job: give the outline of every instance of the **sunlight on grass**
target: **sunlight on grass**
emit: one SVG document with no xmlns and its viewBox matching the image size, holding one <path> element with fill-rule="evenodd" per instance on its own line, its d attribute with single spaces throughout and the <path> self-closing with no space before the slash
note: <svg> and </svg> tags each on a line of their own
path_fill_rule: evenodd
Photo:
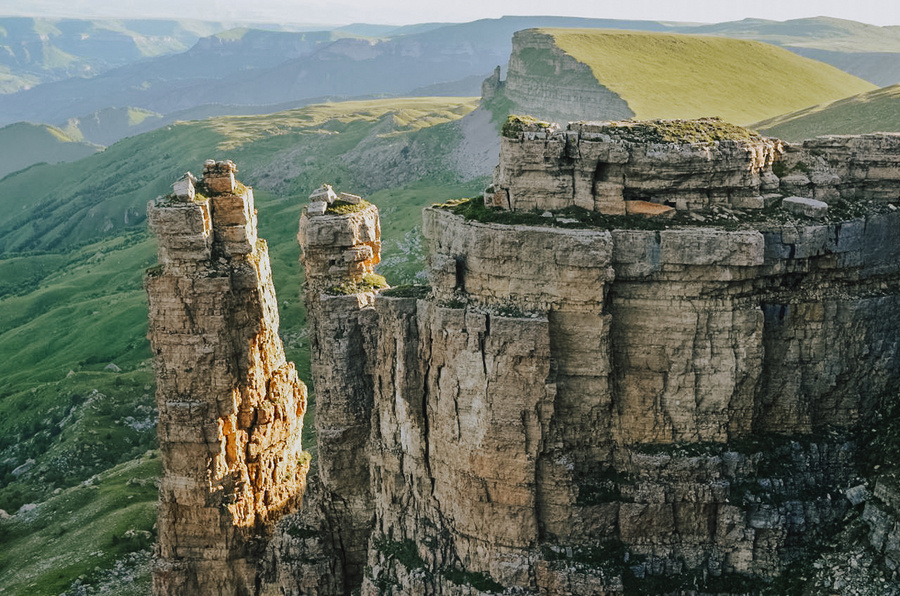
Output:
<svg viewBox="0 0 900 596">
<path fill-rule="evenodd" d="M 274 114 L 263 115 L 218 117 L 210 120 L 210 128 L 224 137 L 216 149 L 231 150 L 267 137 L 293 133 L 314 134 L 334 134 L 334 131 L 322 130 L 323 126 L 332 121 L 343 123 L 358 122 L 374 122 L 389 114 L 393 115 L 394 133 L 409 132 L 459 119 L 475 109 L 479 100 L 472 97 L 418 97 L 317 104 Z"/>
<path fill-rule="evenodd" d="M 814 105 L 875 89 L 874 85 L 823 63 L 804 58 L 772 45 L 756 42 L 707 36 L 578 29 L 541 29 L 545 33 L 552 36 L 563 51 L 589 66 L 599 82 L 622 97 L 638 119 L 665 118 L 692 118 L 718 116 L 729 122 L 746 124 Z"/>
<path fill-rule="evenodd" d="M 863 134 L 879 132 L 900 132 L 900 84 L 884 88 L 827 104 L 819 105 L 766 120 L 752 126 L 765 134 L 791 141 L 797 141 L 822 135 L 837 134 Z"/>
</svg>

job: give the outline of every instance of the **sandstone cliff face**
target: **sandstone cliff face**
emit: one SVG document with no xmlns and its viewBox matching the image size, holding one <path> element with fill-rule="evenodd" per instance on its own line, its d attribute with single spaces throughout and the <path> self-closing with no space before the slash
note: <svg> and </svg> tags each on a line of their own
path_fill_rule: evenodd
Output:
<svg viewBox="0 0 900 596">
<path fill-rule="evenodd" d="M 509 59 L 507 77 L 503 86 L 506 98 L 512 101 L 521 113 L 539 114 L 542 118 L 562 123 L 600 115 L 608 119 L 626 119 L 635 115 L 623 99 L 597 82 L 590 68 L 559 49 L 551 36 L 534 29 L 515 32 L 512 41 L 512 52 Z"/>
<path fill-rule="evenodd" d="M 841 493 L 859 480 L 849 428 L 865 417 L 900 379 L 900 187 L 895 182 L 899 152 L 894 137 L 825 138 L 797 148 L 770 141 L 689 147 L 644 147 L 588 136 L 586 125 L 557 137 L 526 133 L 505 145 L 495 189 L 509 192 L 506 209 L 559 209 L 591 195 L 599 163 L 629 167 L 623 186 L 685 200 L 682 207 L 754 210 L 766 191 L 857 202 L 846 217 L 750 217 L 740 226 L 678 224 L 661 230 L 569 228 L 555 216 L 544 226 L 483 224 L 435 207 L 425 211 L 424 233 L 431 243 L 431 294 L 425 298 L 367 292 L 331 297 L 321 290 L 361 275 L 376 254 L 378 224 L 360 215 L 302 219 L 301 226 L 317 386 L 321 468 L 313 508 L 285 521 L 268 551 L 268 590 L 290 594 L 400 594 L 580 594 L 668 593 L 688 584 L 709 594 L 752 593 L 815 544 L 852 506 Z M 889 495 L 866 508 L 876 548 L 894 554 L 896 529 Z M 665 184 L 650 175 L 658 166 Z M 788 179 L 798 171 L 810 180 Z"/>
<path fill-rule="evenodd" d="M 282 514 L 296 508 L 302 496 L 308 464 L 301 451 L 301 432 L 307 397 L 305 385 L 298 380 L 293 364 L 286 361 L 278 330 L 279 318 L 265 241 L 257 238 L 252 189 L 236 186 L 231 162 L 207 162 L 202 188 L 210 197 L 195 196 L 192 181 L 186 179 L 175 189 L 181 193 L 149 204 L 149 222 L 159 239 L 159 267 L 148 274 L 146 284 L 150 307 L 150 341 L 155 354 L 160 445 L 163 461 L 159 513 L 159 544 L 153 574 L 155 595 L 241 595 L 257 593 L 259 544 Z"/>
</svg>

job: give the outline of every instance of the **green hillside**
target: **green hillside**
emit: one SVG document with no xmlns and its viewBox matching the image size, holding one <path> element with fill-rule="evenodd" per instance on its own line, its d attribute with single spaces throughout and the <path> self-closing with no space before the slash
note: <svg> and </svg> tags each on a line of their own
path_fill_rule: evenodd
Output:
<svg viewBox="0 0 900 596">
<path fill-rule="evenodd" d="M 808 108 L 769 119 L 753 124 L 754 128 L 767 135 L 790 141 L 797 141 L 822 135 L 839 134 L 862 134 L 878 132 L 900 132 L 900 85 L 895 85 L 833 102 Z"/>
<path fill-rule="evenodd" d="M 598 82 L 619 95 L 639 119 L 717 116 L 733 123 L 744 124 L 875 89 L 874 85 L 825 64 L 800 57 L 776 46 L 750 41 L 707 36 L 615 31 L 607 30 L 541 29 L 553 38 L 560 49 L 590 67 Z"/>
<path fill-rule="evenodd" d="M 440 141 L 411 153 L 398 154 L 409 143 L 424 143 L 423 137 L 409 138 L 414 131 L 455 120 L 477 107 L 477 98 L 415 98 L 320 104 L 265 116 L 218 117 L 192 123 L 178 123 L 141 135 L 122 140 L 87 161 L 56 166 L 38 165 L 0 180 L 0 208 L 8 215 L 0 221 L 0 248 L 1 252 L 58 251 L 97 239 L 116 236 L 124 230 L 143 228 L 147 200 L 168 192 L 172 182 L 189 169 L 196 169 L 208 158 L 231 158 L 242 167 L 242 178 L 249 184 L 283 194 L 307 192 L 322 183 L 321 176 L 326 175 L 337 184 L 351 184 L 362 192 L 372 192 L 410 182 L 416 175 L 404 167 L 412 163 L 428 163 L 429 174 L 440 172 L 440 165 L 430 163 L 430 157 L 443 150 Z M 354 149 L 353 163 L 340 156 Z"/>
<path fill-rule="evenodd" d="M 75 164 L 38 165 L 0 179 L 0 206 L 8 215 L 0 224 L 0 406 L 0 508 L 13 516 L 0 524 L 0 584 L 7 595 L 56 596 L 81 581 L 117 594 L 146 594 L 156 491 L 151 479 L 157 474 L 154 383 L 147 333 L 147 304 L 141 281 L 145 270 L 156 262 L 156 246 L 143 218 L 147 201 L 165 192 L 186 169 L 197 172 L 206 158 L 233 159 L 240 169 L 238 178 L 254 187 L 261 236 L 268 241 L 287 357 L 297 364 L 301 378 L 309 381 L 309 349 L 301 294 L 302 275 L 296 238 L 297 222 L 310 190 L 327 181 L 341 190 L 364 193 L 384 213 L 382 273 L 394 284 L 411 281 L 422 268 L 421 207 L 480 191 L 486 180 L 463 181 L 444 165 L 443 158 L 461 139 L 454 122 L 476 107 L 476 98 L 414 98 L 323 104 L 266 116 L 226 117 L 182 123 L 122 141 Z M 307 419 L 304 442 L 314 450 L 314 425 Z"/>
<path fill-rule="evenodd" d="M 101 145 L 109 145 L 125 137 L 148 131 L 160 126 L 163 115 L 138 108 L 106 108 L 86 116 L 75 118 L 70 118 L 62 128 L 69 137 L 76 140 L 82 140 Z"/>
<path fill-rule="evenodd" d="M 61 130 L 52 126 L 22 122 L 0 128 L 0 177 L 39 162 L 59 163 L 75 161 L 99 151 L 102 147 L 74 139 Z"/>
</svg>

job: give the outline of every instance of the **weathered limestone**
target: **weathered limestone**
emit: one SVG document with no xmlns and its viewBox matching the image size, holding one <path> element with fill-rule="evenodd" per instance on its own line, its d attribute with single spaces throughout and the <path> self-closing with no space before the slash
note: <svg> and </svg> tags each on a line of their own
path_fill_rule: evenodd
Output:
<svg viewBox="0 0 900 596">
<path fill-rule="evenodd" d="M 603 213 L 622 214 L 626 213 L 626 201 L 638 200 L 666 204 L 681 210 L 721 205 L 745 208 L 762 208 L 765 204 L 763 195 L 778 189 L 778 179 L 772 172 L 772 166 L 782 151 L 782 143 L 776 140 L 754 137 L 699 143 L 681 143 L 642 140 L 642 135 L 652 134 L 653 123 L 611 122 L 571 122 L 564 131 L 547 130 L 539 127 L 527 127 L 514 138 L 502 137 L 500 163 L 494 173 L 495 205 L 512 210 L 559 209 L 574 205 Z M 718 120 L 698 121 L 712 131 L 723 125 Z"/>
<path fill-rule="evenodd" d="M 309 291 L 316 293 L 330 287 L 348 281 L 359 282 L 364 275 L 373 272 L 375 266 L 380 260 L 380 222 L 375 205 L 369 205 L 356 212 L 346 215 L 324 215 L 312 217 L 307 209 L 301 218 L 297 240 L 303 248 L 303 260 L 307 282 L 312 285 Z"/>
<path fill-rule="evenodd" d="M 366 443 L 370 432 L 373 398 L 372 359 L 372 339 L 368 332 L 373 324 L 373 291 L 345 295 L 329 295 L 329 287 L 360 282 L 380 260 L 380 222 L 375 205 L 356 202 L 360 209 L 347 215 L 327 215 L 311 216 L 308 209 L 301 215 L 298 238 L 303 251 L 301 259 L 306 275 L 304 288 L 311 342 L 312 377 L 317 393 L 316 429 L 318 440 L 320 484 L 315 497 L 323 512 L 318 523 L 324 523 L 338 543 L 338 575 L 347 587 L 361 583 L 366 559 L 366 550 L 374 519 L 374 508 L 369 487 L 369 466 L 365 455 Z M 323 539 L 326 549 L 331 538 L 323 531 Z"/>
<path fill-rule="evenodd" d="M 795 145 L 787 146 L 781 169 L 789 180 L 790 193 L 830 203 L 838 198 L 895 202 L 898 198 L 898 183 L 900 179 L 900 133 L 880 133 L 864 135 L 838 135 L 818 137 Z M 782 179 L 783 188 L 786 182 Z"/>
<path fill-rule="evenodd" d="M 668 205 L 679 210 L 705 209 L 715 205 L 744 209 L 765 208 L 789 195 L 829 204 L 841 199 L 897 201 L 900 164 L 900 134 L 822 137 L 793 146 L 771 138 L 753 137 L 707 142 L 667 142 L 640 140 L 657 123 L 625 122 L 570 122 L 565 131 L 548 130 L 539 126 L 527 127 L 513 138 L 502 137 L 500 163 L 494 173 L 492 205 L 512 210 L 559 209 L 574 205 L 608 214 L 625 214 L 627 202 L 639 200 Z M 717 120 L 698 121 L 712 130 L 721 125 Z"/>
<path fill-rule="evenodd" d="M 737 578 L 762 584 L 823 537 L 828 525 L 841 521 L 854 502 L 839 495 L 859 481 L 847 429 L 857 423 L 900 378 L 900 212 L 886 171 L 829 178 L 810 169 L 790 187 L 831 183 L 841 198 L 882 201 L 840 222 L 831 211 L 823 221 L 804 214 L 728 228 L 680 223 L 661 229 L 576 229 L 536 226 L 481 224 L 438 208 L 426 209 L 423 230 L 431 245 L 431 294 L 418 298 L 376 294 L 324 295 L 322 289 L 362 277 L 377 255 L 379 223 L 374 208 L 351 215 L 300 218 L 318 405 L 321 468 L 316 509 L 290 519 L 270 553 L 271 575 L 286 593 L 340 594 L 361 585 L 361 595 L 515 593 L 524 595 L 633 593 L 662 578 L 698 578 L 700 592 L 716 594 L 715 582 Z M 508 209 L 557 209 L 590 201 L 592 209 L 647 191 L 655 201 L 669 195 L 680 208 L 719 205 L 734 210 L 776 205 L 789 188 L 771 166 L 792 158 L 777 141 L 674 147 L 605 140 L 588 124 L 556 136 L 552 131 L 522 134 L 517 150 L 502 160 L 493 197 Z M 895 523 L 886 498 L 866 506 L 872 541 L 888 561 L 894 561 Z M 601 162 L 629 168 L 621 186 L 592 178 Z M 879 163 L 890 163 L 894 151 L 871 140 L 883 150 Z"/>
<path fill-rule="evenodd" d="M 296 508 L 303 493 L 308 462 L 301 450 L 301 430 L 307 395 L 305 385 L 298 380 L 293 363 L 287 362 L 278 333 L 279 318 L 265 241 L 257 238 L 252 190 L 234 183 L 232 162 L 207 162 L 199 189 L 206 197 L 194 193 L 192 176 L 183 178 L 177 194 L 149 203 L 149 223 L 159 239 L 159 267 L 150 271 L 145 281 L 150 307 L 150 342 L 155 354 L 160 447 L 163 459 L 159 512 L 159 545 L 153 573 L 154 595 L 255 595 L 258 581 L 258 543 L 267 537 L 281 515 Z"/>
</svg>

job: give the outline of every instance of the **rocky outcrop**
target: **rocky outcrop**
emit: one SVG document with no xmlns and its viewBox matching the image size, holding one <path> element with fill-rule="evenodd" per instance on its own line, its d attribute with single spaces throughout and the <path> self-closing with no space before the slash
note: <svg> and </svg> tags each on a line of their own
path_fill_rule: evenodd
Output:
<svg viewBox="0 0 900 596">
<path fill-rule="evenodd" d="M 829 137 L 795 147 L 755 136 L 666 141 L 665 135 L 686 123 L 574 124 L 565 133 L 526 127 L 506 140 L 489 204 L 454 203 L 425 209 L 423 233 L 430 243 L 430 288 L 383 289 L 373 271 L 381 250 L 378 209 L 352 195 L 341 204 L 327 186 L 313 194 L 300 222 L 313 374 L 317 393 L 318 462 L 301 512 L 283 518 L 263 552 L 268 526 L 295 498 L 297 444 L 292 439 L 303 395 L 270 325 L 275 306 L 261 244 L 255 237 L 251 193 L 235 187 L 230 164 L 211 164 L 201 187 L 214 197 L 190 199 L 192 180 L 176 184 L 178 195 L 150 208 L 164 267 L 147 281 L 151 302 L 151 337 L 158 361 L 161 442 L 167 468 L 161 490 L 160 555 L 154 584 L 161 593 L 470 596 L 476 594 L 556 595 L 701 593 L 719 595 L 757 593 L 814 550 L 855 510 L 883 579 L 899 565 L 896 483 L 888 473 L 876 479 L 868 496 L 858 463 L 854 427 L 868 422 L 900 382 L 900 145 L 897 136 Z M 617 207 L 635 196 L 679 208 L 670 219 L 650 222 Z M 705 121 L 688 125 L 694 135 L 721 132 L 722 122 Z M 596 176 L 617 167 L 615 181 Z"/>
<path fill-rule="evenodd" d="M 517 110 L 522 113 L 539 114 L 541 118 L 563 123 L 599 115 L 609 119 L 626 119 L 635 115 L 623 99 L 599 83 L 589 67 L 567 54 L 558 47 L 552 36 L 534 28 L 514 33 L 512 41 L 512 51 L 508 64 L 507 77 L 502 87 L 506 98 L 515 104 Z"/>
<path fill-rule="evenodd" d="M 279 318 L 265 240 L 258 239 L 252 190 L 235 182 L 232 162 L 209 162 L 197 190 L 190 174 L 176 185 L 176 194 L 151 202 L 148 211 L 150 223 L 159 240 L 159 266 L 149 271 L 145 283 L 150 305 L 150 342 L 155 355 L 160 448 L 163 460 L 158 520 L 159 542 L 153 573 L 154 595 L 247 595 L 257 593 L 260 547 L 281 515 L 296 508 L 303 494 L 309 458 L 301 450 L 301 431 L 307 396 L 305 385 L 297 377 L 293 363 L 287 362 L 278 333 Z"/>
<path fill-rule="evenodd" d="M 423 233 L 431 242 L 431 290 L 352 291 L 378 251 L 375 208 L 346 215 L 302 216 L 301 230 L 317 389 L 321 468 L 315 508 L 285 521 L 269 551 L 270 587 L 294 594 L 339 594 L 360 587 L 361 594 L 584 594 L 669 593 L 688 588 L 711 594 L 754 593 L 824 538 L 859 501 L 841 495 L 859 482 L 851 428 L 866 417 L 900 379 L 900 208 L 900 185 L 891 186 L 897 150 L 892 137 L 820 140 L 817 147 L 786 148 L 775 140 L 720 141 L 681 146 L 602 137 L 591 124 L 562 133 L 527 131 L 506 143 L 494 187 L 511 211 L 550 210 L 544 224 L 480 223 L 446 208 L 426 208 Z M 574 220 L 552 213 L 590 195 L 599 163 L 629 168 L 621 188 L 644 189 L 652 201 L 668 195 L 697 219 L 673 219 L 651 230 L 620 225 L 571 227 Z M 864 516 L 882 553 L 892 552 L 894 525 L 886 500 L 871 499 Z M 809 171 L 831 171 L 832 194 L 815 194 L 825 178 L 789 186 L 772 165 L 813 164 Z M 776 207 L 787 193 L 833 200 L 825 219 L 793 214 Z M 762 218 L 750 198 L 779 194 Z M 714 226 L 713 208 L 732 213 L 727 226 Z M 349 295 L 329 296 L 326 285 L 351 290 Z"/>
<path fill-rule="evenodd" d="M 515 211 L 558 209 L 574 206 L 609 214 L 625 214 L 627 201 L 647 201 L 669 205 L 680 210 L 703 210 L 715 206 L 744 209 L 763 209 L 791 194 L 831 203 L 839 199 L 897 201 L 900 166 L 900 134 L 822 137 L 793 146 L 713 119 L 694 121 L 609 122 L 573 122 L 563 131 L 538 124 L 524 127 L 502 137 L 500 163 L 495 171 L 491 192 L 484 197 L 491 205 Z"/>
</svg>

